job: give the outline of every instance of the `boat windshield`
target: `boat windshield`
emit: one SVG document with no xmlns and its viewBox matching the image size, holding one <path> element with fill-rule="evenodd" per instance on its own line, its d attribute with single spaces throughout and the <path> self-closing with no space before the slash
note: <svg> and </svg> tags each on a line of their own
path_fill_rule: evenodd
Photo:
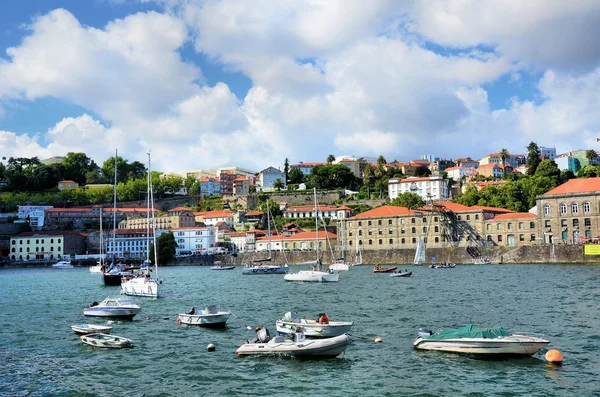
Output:
<svg viewBox="0 0 600 397">
<path fill-rule="evenodd" d="M 494 328 L 480 328 L 472 324 L 470 324 L 460 328 L 454 329 L 442 330 L 432 335 L 424 335 L 422 339 L 445 339 L 468 338 L 481 338 L 492 339 L 504 336 L 509 336 L 512 334 L 502 327 Z"/>
</svg>

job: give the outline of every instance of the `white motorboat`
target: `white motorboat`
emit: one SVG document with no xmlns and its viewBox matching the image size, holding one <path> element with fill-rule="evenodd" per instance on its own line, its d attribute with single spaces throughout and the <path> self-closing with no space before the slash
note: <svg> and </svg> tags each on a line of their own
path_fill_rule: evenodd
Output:
<svg viewBox="0 0 600 397">
<path fill-rule="evenodd" d="M 72 330 L 78 334 L 85 334 L 98 333 L 109 334 L 113 328 L 111 326 L 107 326 L 91 324 L 76 324 L 71 326 Z"/>
<path fill-rule="evenodd" d="M 103 264 L 102 266 L 99 262 L 97 265 L 89 267 L 90 274 L 91 273 L 103 273 Z"/>
<path fill-rule="evenodd" d="M 345 334 L 329 338 L 315 339 L 307 339 L 299 326 L 289 339 L 281 335 L 277 335 L 271 339 L 266 328 L 260 328 L 257 333 L 258 337 L 254 340 L 244 344 L 235 351 L 238 356 L 259 355 L 279 355 L 303 358 L 320 358 L 335 357 L 341 354 L 352 342 L 350 335 Z"/>
<path fill-rule="evenodd" d="M 339 258 L 335 260 L 334 260 L 332 264 L 330 264 L 328 268 L 331 270 L 336 271 L 349 271 L 349 265 L 345 262 L 344 258 Z"/>
<path fill-rule="evenodd" d="M 489 258 L 487 257 L 478 257 L 473 260 L 473 264 L 477 265 L 478 264 L 491 264 L 491 262 Z"/>
<path fill-rule="evenodd" d="M 121 297 L 113 298 L 109 297 L 99 303 L 95 302 L 91 305 L 84 308 L 83 312 L 85 316 L 106 317 L 133 318 L 142 308 L 131 299 L 126 297 Z"/>
<path fill-rule="evenodd" d="M 193 306 L 189 313 L 179 313 L 178 318 L 178 323 L 189 325 L 196 325 L 208 327 L 224 327 L 231 314 L 229 311 L 219 311 L 216 305 L 212 305 L 207 307 L 199 312 L 197 312 Z"/>
<path fill-rule="evenodd" d="M 287 281 L 315 282 L 339 282 L 339 273 L 327 272 L 320 271 L 316 270 L 305 270 L 294 273 L 289 273 L 284 276 L 284 280 Z"/>
<path fill-rule="evenodd" d="M 127 338 L 119 336 L 100 333 L 91 333 L 93 334 L 82 335 L 80 338 L 83 343 L 91 346 L 105 348 L 120 348 L 133 347 L 133 341 Z"/>
<path fill-rule="evenodd" d="M 533 355 L 550 343 L 550 342 L 537 336 L 515 333 L 511 333 L 503 328 L 479 328 L 472 324 L 456 329 L 441 330 L 434 334 L 428 330 L 420 330 L 419 335 L 415 340 L 413 344 L 414 348 L 422 350 L 433 350 L 474 355 L 484 355 L 488 356 L 501 355 Z"/>
<path fill-rule="evenodd" d="M 334 321 L 329 321 L 326 323 L 320 323 L 315 320 L 304 319 L 295 317 L 295 313 L 291 312 L 286 312 L 283 319 L 276 321 L 277 332 L 284 335 L 288 335 L 294 332 L 297 326 L 301 326 L 306 337 L 313 338 L 327 338 L 342 335 L 351 331 L 354 322 Z"/>
<path fill-rule="evenodd" d="M 401 271 L 396 270 L 396 271 L 388 276 L 393 277 L 408 277 L 412 276 L 412 271 L 404 270 L 399 270 Z"/>
<path fill-rule="evenodd" d="M 71 262 L 66 260 L 62 260 L 52 265 L 52 268 L 57 269 L 72 269 L 73 267 L 74 266 L 70 263 Z"/>
<path fill-rule="evenodd" d="M 223 265 L 221 261 L 216 261 L 213 263 L 213 267 L 212 265 L 211 270 L 232 270 L 236 267 L 233 265 L 228 265 L 230 266 Z"/>
</svg>

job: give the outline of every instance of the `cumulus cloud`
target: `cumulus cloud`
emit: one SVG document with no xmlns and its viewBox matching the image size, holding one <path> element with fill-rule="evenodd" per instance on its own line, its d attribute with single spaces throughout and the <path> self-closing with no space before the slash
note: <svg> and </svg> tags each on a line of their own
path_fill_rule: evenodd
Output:
<svg viewBox="0 0 600 397">
<path fill-rule="evenodd" d="M 101 162 L 117 149 L 128 159 L 143 161 L 148 150 L 152 150 L 155 167 L 168 172 L 237 164 L 258 170 L 270 165 L 279 166 L 287 156 L 291 162 L 324 160 L 328 154 L 342 152 L 407 160 L 428 153 L 446 157 L 478 156 L 505 148 L 518 153 L 532 140 L 543 146 L 571 149 L 575 145 L 591 145 L 599 129 L 596 113 L 600 83 L 597 45 L 581 35 L 596 31 L 597 7 L 593 2 L 574 1 L 569 3 L 440 1 L 416 2 L 279 1 L 227 1 L 161 0 L 168 12 L 139 13 L 106 23 L 103 28 L 84 26 L 68 10 L 58 9 L 33 20 L 20 45 L 7 49 L 7 59 L 0 59 L 0 103 L 29 100 L 49 96 L 82 106 L 95 116 L 77 114 L 59 121 L 45 132 L 44 147 L 39 136 L 24 136 L 5 131 L 0 134 L 0 150 L 13 152 L 60 155 L 70 151 L 85 151 Z M 200 67 L 183 60 L 181 53 L 187 42 L 217 65 L 246 75 L 253 83 L 245 97 L 237 97 L 226 81 L 206 86 Z M 511 99 L 506 108 L 491 110 L 486 87 L 504 76 L 516 84 L 535 70 L 539 77 L 536 100 Z"/>
</svg>

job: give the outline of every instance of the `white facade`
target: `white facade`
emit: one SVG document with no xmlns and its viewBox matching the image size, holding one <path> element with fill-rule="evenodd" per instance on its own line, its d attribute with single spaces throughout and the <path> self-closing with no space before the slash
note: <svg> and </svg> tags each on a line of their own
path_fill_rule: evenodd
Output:
<svg viewBox="0 0 600 397">
<path fill-rule="evenodd" d="M 164 233 L 172 232 L 177 243 L 176 256 L 186 252 L 191 252 L 196 254 L 207 253 L 213 253 L 216 249 L 216 241 L 217 235 L 216 228 L 212 227 L 190 227 L 186 228 L 177 228 L 166 230 L 157 230 L 157 238 Z"/>
<path fill-rule="evenodd" d="M 40 230 L 44 227 L 45 210 L 53 208 L 52 206 L 18 206 L 18 218 L 24 220 L 29 218 L 29 223 L 30 227 L 34 230 Z"/>
<path fill-rule="evenodd" d="M 399 179 L 390 179 L 388 183 L 388 189 L 390 201 L 396 198 L 400 195 L 406 192 L 417 194 L 424 200 L 444 200 L 449 198 L 448 184 L 448 180 L 438 176 L 433 176 L 431 177 Z"/>
<path fill-rule="evenodd" d="M 260 172 L 259 177 L 259 185 L 257 190 L 264 191 L 270 191 L 275 190 L 273 185 L 278 178 L 283 182 L 284 188 L 287 184 L 285 177 L 285 173 L 282 171 L 274 167 L 268 167 Z"/>
<path fill-rule="evenodd" d="M 214 226 L 218 223 L 220 222 L 224 222 L 231 226 L 234 224 L 234 216 L 232 213 L 231 215 L 205 216 L 204 219 L 204 224 L 207 226 Z"/>
<path fill-rule="evenodd" d="M 449 178 L 451 178 L 455 181 L 460 181 L 462 177 L 466 176 L 476 171 L 474 167 L 449 167 L 444 170 L 447 174 Z"/>
<path fill-rule="evenodd" d="M 239 167 L 221 167 L 223 168 L 218 168 L 216 176 L 217 175 L 221 175 L 222 172 L 230 172 L 233 174 L 240 176 L 250 177 L 254 177 L 256 173 L 256 171 L 254 171 L 247 169 Z"/>
<path fill-rule="evenodd" d="M 296 207 L 291 207 L 285 210 L 283 214 L 285 218 L 315 218 L 315 211 L 314 206 L 294 206 Z M 346 209 L 342 208 L 327 206 L 319 205 L 318 217 L 323 218 L 338 219 L 342 216 L 349 217 L 351 214 L 351 210 L 346 207 Z"/>
<path fill-rule="evenodd" d="M 114 257 L 119 258 L 137 258 L 142 259 L 147 257 L 147 253 L 152 242 L 145 229 L 117 229 L 114 239 L 111 236 L 106 242 L 106 256 L 109 261 Z"/>
</svg>

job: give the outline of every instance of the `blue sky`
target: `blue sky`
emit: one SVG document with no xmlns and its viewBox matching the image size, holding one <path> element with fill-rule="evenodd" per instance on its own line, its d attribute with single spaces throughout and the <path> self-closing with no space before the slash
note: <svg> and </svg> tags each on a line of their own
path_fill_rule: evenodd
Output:
<svg viewBox="0 0 600 397">
<path fill-rule="evenodd" d="M 478 157 L 504 149 L 521 154 L 529 142 L 556 147 L 558 151 L 595 148 L 600 125 L 596 112 L 600 80 L 600 45 L 588 39 L 599 29 L 600 5 L 585 1 L 539 5 L 512 0 L 499 3 L 488 1 L 391 1 L 351 2 L 333 0 L 325 3 L 224 0 L 139 0 L 26 0 L 2 6 L 0 19 L 0 150 L 4 156 L 59 156 L 71 151 L 84 152 L 101 163 L 117 149 L 129 160 L 143 160 L 147 150 L 155 152 L 157 168 L 170 172 L 235 165 L 258 170 L 271 166 L 281 167 L 284 161 L 324 161 L 328 154 L 410 160 L 426 153 L 441 157 Z"/>
</svg>

